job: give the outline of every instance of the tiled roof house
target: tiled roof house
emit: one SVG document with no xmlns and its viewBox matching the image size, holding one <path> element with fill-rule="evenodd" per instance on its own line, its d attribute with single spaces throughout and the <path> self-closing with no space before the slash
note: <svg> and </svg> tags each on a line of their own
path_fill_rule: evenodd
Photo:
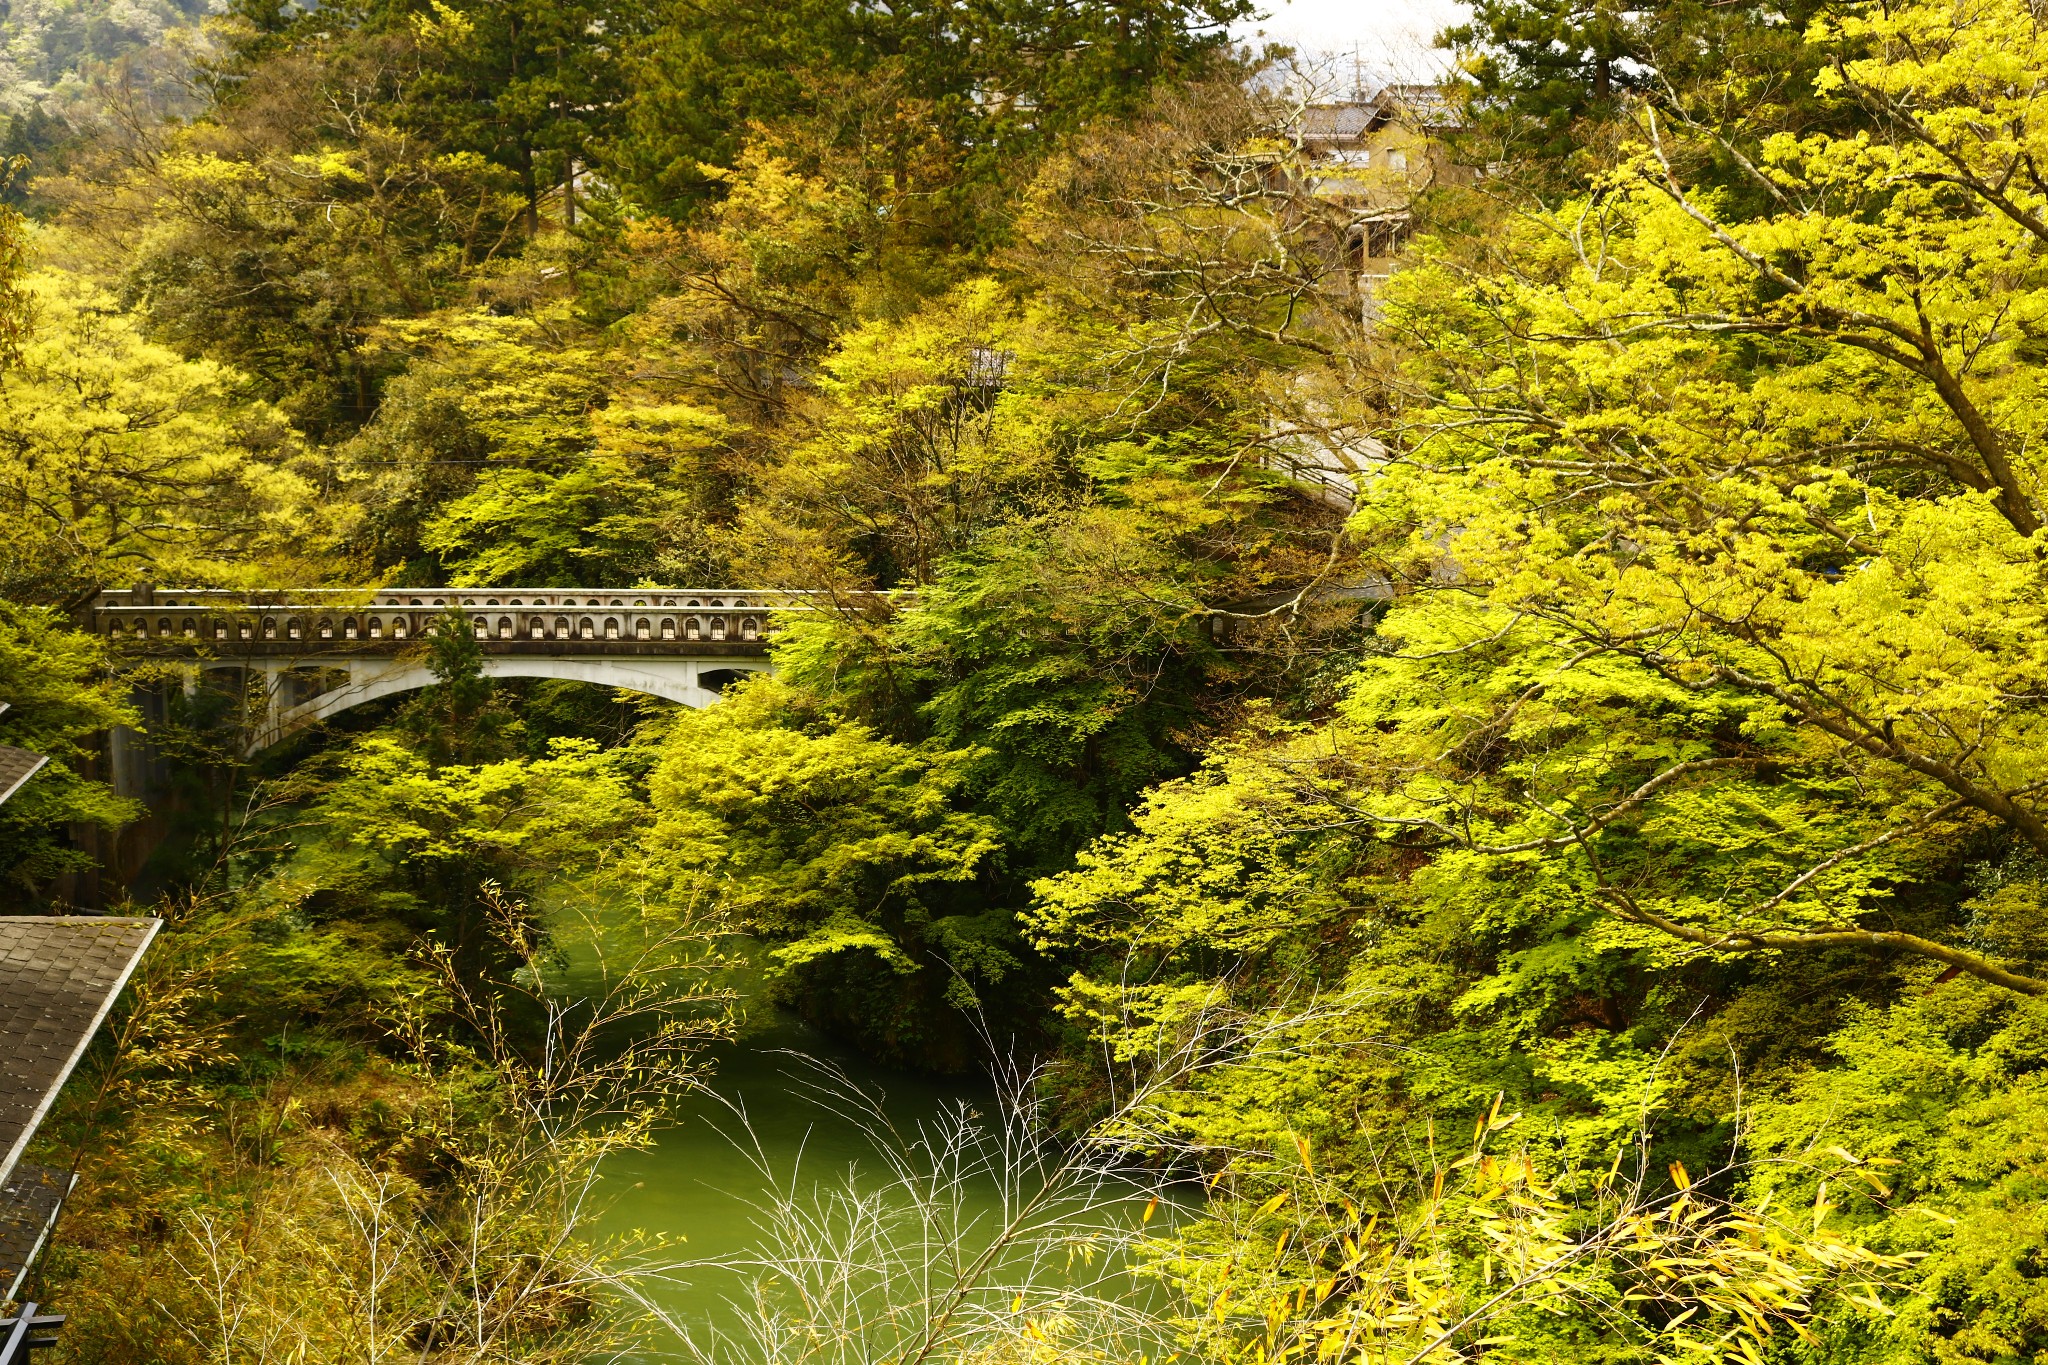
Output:
<svg viewBox="0 0 2048 1365">
<path fill-rule="evenodd" d="M 50 1343 L 47 1334 L 63 1321 L 19 1300 L 28 1273 L 53 1232 L 63 1200 L 76 1180 L 70 1172 L 26 1163 L 21 1158 L 162 924 L 157 919 L 86 916 L 0 916 L 0 1365 L 26 1365 L 31 1350 Z M 0 803 L 11 797 L 47 762 L 43 756 L 0 745 Z"/>
</svg>

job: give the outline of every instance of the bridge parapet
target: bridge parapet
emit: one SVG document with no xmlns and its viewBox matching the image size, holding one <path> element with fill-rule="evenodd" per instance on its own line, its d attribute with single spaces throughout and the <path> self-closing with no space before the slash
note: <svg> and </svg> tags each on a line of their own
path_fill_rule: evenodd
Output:
<svg viewBox="0 0 2048 1365">
<path fill-rule="evenodd" d="M 253 655 L 322 653 L 363 654 L 398 653 L 428 633 L 450 608 L 467 613 L 487 653 L 763 655 L 776 613 L 812 610 L 810 593 L 731 588 L 603 590 L 573 589 L 286 589 L 247 591 L 139 587 L 101 593 L 92 610 L 93 629 L 107 638 L 156 652 Z"/>
</svg>

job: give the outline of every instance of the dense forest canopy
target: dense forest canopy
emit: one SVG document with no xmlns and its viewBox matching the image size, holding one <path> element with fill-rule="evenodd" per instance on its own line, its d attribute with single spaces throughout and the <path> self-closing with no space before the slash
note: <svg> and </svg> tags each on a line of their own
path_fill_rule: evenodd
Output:
<svg viewBox="0 0 2048 1365">
<path fill-rule="evenodd" d="M 2020 0 L 1606 5 L 1486 0 L 1443 39 L 1456 72 L 1428 89 L 1229 43 L 1250 0 L 560 0 L 17 4 L 0 21 L 11 180 L 0 301 L 0 738 L 54 758 L 0 819 L 0 859 L 17 905 L 61 909 L 124 824 L 158 842 L 128 894 L 172 921 L 143 983 L 45 1141 L 76 1147 L 85 1182 L 43 1274 L 74 1316 L 59 1359 L 587 1360 L 638 1332 L 626 1252 L 587 1232 L 588 1183 L 604 1156 L 645 1144 L 716 1038 L 783 1007 L 893 1066 L 956 1073 L 1027 1056 L 1048 1143 L 1185 1184 L 1120 1246 L 1151 1282 L 1145 1322 L 938 1298 L 891 1360 L 1183 1356 L 1223 1362 L 2016 1362 L 2048 1358 L 2048 779 L 2046 36 Z M 418 647 L 438 684 L 250 756 L 254 693 L 184 683 L 77 629 L 95 593 L 140 580 L 192 587 L 773 587 L 816 595 L 776 625 L 773 668 L 698 712 L 558 682 L 493 682 L 459 612 Z M 163 774 L 148 819 L 94 764 L 109 727 L 141 725 Z M 763 1288 L 762 1351 L 826 1364 L 820 1308 Z M 581 925 L 621 964 L 608 1004 L 562 1004 Z"/>
</svg>

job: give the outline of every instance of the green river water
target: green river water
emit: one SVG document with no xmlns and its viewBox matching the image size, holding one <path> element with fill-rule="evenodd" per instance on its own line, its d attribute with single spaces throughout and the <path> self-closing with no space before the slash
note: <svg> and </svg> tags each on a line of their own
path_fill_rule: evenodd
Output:
<svg viewBox="0 0 2048 1365">
<path fill-rule="evenodd" d="M 761 1241 L 757 1207 L 772 1180 L 783 1186 L 844 1185 L 851 1169 L 855 1184 L 876 1189 L 886 1183 L 886 1169 L 866 1128 L 819 1099 L 816 1068 L 802 1059 L 826 1063 L 870 1095 L 880 1095 L 889 1120 L 908 1133 L 965 1103 L 984 1106 L 992 1094 L 989 1084 L 891 1071 L 877 1066 L 789 1015 L 780 1015 L 707 1053 L 715 1068 L 709 1094 L 685 1100 L 652 1148 L 612 1159 L 601 1194 L 608 1204 L 595 1230 L 601 1235 L 649 1232 L 685 1239 L 677 1258 L 695 1261 L 742 1257 Z M 693 1331 L 731 1324 L 728 1300 L 745 1286 L 742 1277 L 729 1270 L 710 1266 L 640 1284 L 648 1299 Z M 993 1218 L 998 1205 L 993 1183 L 985 1191 L 969 1191 L 967 1213 Z M 679 1343 L 667 1339 L 639 1361 L 680 1360 Z"/>
<path fill-rule="evenodd" d="M 768 1246 L 788 1251 L 788 1237 L 763 1227 L 763 1204 L 777 1191 L 801 1203 L 823 1199 L 837 1215 L 864 1199 L 869 1216 L 852 1220 L 869 1231 L 886 1224 L 887 1232 L 836 1263 L 860 1266 L 837 1291 L 854 1310 L 838 1319 L 868 1319 L 879 1304 L 915 1305 L 982 1252 L 1009 1212 L 1029 1203 L 1053 1235 L 1007 1242 L 979 1302 L 1006 1313 L 1016 1287 L 1127 1298 L 1134 1284 L 1109 1252 L 1082 1265 L 1073 1259 L 1077 1239 L 1107 1247 L 1165 1206 L 1148 1198 L 1157 1186 L 1111 1173 L 1082 1190 L 1040 1163 L 1051 1150 L 1024 1127 L 1013 1127 L 1006 1143 L 986 1136 L 997 1124 L 996 1086 L 990 1079 L 936 1077 L 881 1067 L 788 1013 L 756 1013 L 735 1038 L 706 1049 L 707 1090 L 681 1100 L 649 1149 L 612 1156 L 597 1192 L 599 1216 L 586 1230 L 601 1238 L 653 1234 L 672 1244 L 658 1258 L 677 1268 L 635 1281 L 646 1302 L 701 1345 L 710 1333 L 730 1338 L 745 1318 L 732 1304 L 746 1295 L 753 1273 L 720 1262 L 743 1261 Z M 557 984 L 565 999 L 598 993 L 596 942 L 611 942 L 611 926 L 633 922 L 628 912 L 612 911 L 580 925 L 559 921 L 567 969 Z M 980 1132 L 983 1140 L 938 1146 L 982 1158 L 934 1163 L 918 1141 L 949 1126 Z M 811 1365 L 866 1365 L 874 1347 L 886 1353 L 885 1328 L 871 1341 L 863 1331 L 835 1356 L 810 1356 Z M 878 1145 L 877 1127 L 911 1171 L 951 1173 L 907 1193 Z M 678 1335 L 663 1331 L 630 1365 L 694 1359 Z M 727 979 L 745 1000 L 760 985 L 743 966 Z M 850 1086 L 875 1102 L 865 1119 L 843 1095 Z M 718 1351 L 719 1359 L 745 1362 L 757 1351 Z M 1044 1204 L 1025 1197 L 1033 1189 L 1062 1191 Z M 1007 1203 L 993 1167 L 1010 1172 Z M 742 962 L 748 949 L 727 945 Z"/>
</svg>

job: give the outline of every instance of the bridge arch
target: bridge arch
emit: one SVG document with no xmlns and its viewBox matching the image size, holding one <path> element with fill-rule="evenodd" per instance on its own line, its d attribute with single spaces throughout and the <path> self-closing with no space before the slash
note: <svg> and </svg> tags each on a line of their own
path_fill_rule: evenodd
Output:
<svg viewBox="0 0 2048 1365">
<path fill-rule="evenodd" d="M 257 751 L 309 725 L 373 701 L 433 684 L 431 673 L 403 656 L 434 631 L 445 610 L 457 609 L 474 625 L 487 676 L 554 678 L 635 691 L 692 707 L 708 706 L 738 676 L 767 670 L 776 613 L 818 611 L 814 595 L 761 589 L 393 588 L 160 589 L 146 583 L 103 592 L 93 609 L 95 631 L 120 651 L 174 659 L 189 691 L 203 670 L 233 668 L 262 689 L 265 718 L 250 748 Z"/>
<path fill-rule="evenodd" d="M 726 685 L 747 674 L 770 671 L 764 664 L 736 667 L 731 660 L 644 658 L 623 659 L 504 656 L 486 656 L 481 662 L 483 675 L 495 678 L 542 678 L 582 682 L 637 692 L 701 710 L 715 702 Z M 252 754 L 320 722 L 371 702 L 434 685 L 439 679 L 423 664 L 410 660 L 368 659 L 351 661 L 343 668 L 349 679 L 294 705 L 274 706 L 270 716 L 249 747 Z M 277 700 L 289 667 L 266 671 L 269 693 Z M 201 668 L 247 668 L 248 660 L 208 660 Z"/>
</svg>

